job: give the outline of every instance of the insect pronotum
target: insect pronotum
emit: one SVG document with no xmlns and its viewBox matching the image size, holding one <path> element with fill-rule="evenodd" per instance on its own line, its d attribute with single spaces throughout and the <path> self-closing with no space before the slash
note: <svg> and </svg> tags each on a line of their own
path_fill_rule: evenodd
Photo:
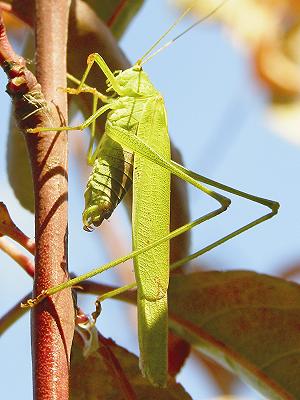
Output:
<svg viewBox="0 0 300 400">
<path fill-rule="evenodd" d="M 134 66 L 126 70 L 113 73 L 99 54 L 95 53 L 88 57 L 86 70 L 81 80 L 71 79 L 79 84 L 77 89 L 66 89 L 71 95 L 90 91 L 94 96 L 94 113 L 79 126 L 65 126 L 57 128 L 37 128 L 28 131 L 32 133 L 55 130 L 82 130 L 92 124 L 92 131 L 88 159 L 93 168 L 85 194 L 86 207 L 83 213 L 84 229 L 89 230 L 94 226 L 100 225 L 104 218 L 108 218 L 116 205 L 122 198 L 130 184 L 131 176 L 133 181 L 133 213 L 132 220 L 133 242 L 133 252 L 127 255 L 62 284 L 44 291 L 34 299 L 29 301 L 28 305 L 34 305 L 46 297 L 54 294 L 65 288 L 76 285 L 82 281 L 117 265 L 133 257 L 138 297 L 138 321 L 141 369 L 150 381 L 159 386 L 165 386 L 167 378 L 167 292 L 169 280 L 169 270 L 204 253 L 275 215 L 280 207 L 277 202 L 255 196 L 227 186 L 186 169 L 170 159 L 170 145 L 163 97 L 155 88 L 142 68 L 143 64 L 159 51 L 152 52 L 165 35 L 190 11 L 190 7 Z M 202 184 L 207 184 L 258 203 L 268 207 L 271 211 L 171 266 L 169 264 L 169 240 L 197 225 L 222 213 L 229 207 L 230 199 L 208 188 Z M 170 177 L 171 173 L 188 182 L 220 203 L 218 208 L 170 233 L 169 228 L 170 200 Z M 95 62 L 107 78 L 109 95 L 104 95 L 87 86 L 85 82 L 91 68 Z M 95 122 L 98 117 L 108 111 L 104 135 L 94 151 Z M 134 152 L 134 165 L 128 162 Z M 105 104 L 97 109 L 98 100 Z"/>
</svg>

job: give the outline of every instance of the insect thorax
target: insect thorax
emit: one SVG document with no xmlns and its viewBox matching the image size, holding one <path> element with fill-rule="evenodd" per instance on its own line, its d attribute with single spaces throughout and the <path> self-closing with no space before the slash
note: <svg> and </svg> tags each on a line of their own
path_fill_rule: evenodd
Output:
<svg viewBox="0 0 300 400">
<path fill-rule="evenodd" d="M 147 103 L 158 97 L 162 98 L 160 93 L 153 85 L 144 71 L 134 66 L 118 74 L 116 78 L 124 93 L 120 96 L 114 97 L 111 104 L 112 106 L 112 110 L 107 117 L 107 123 L 113 126 L 118 126 L 128 131 L 135 132 L 143 116 L 144 109 Z"/>
<path fill-rule="evenodd" d="M 122 88 L 123 92 L 122 96 L 127 96 L 139 98 L 144 97 L 148 97 L 160 95 L 151 82 L 146 72 L 136 65 L 132 67 L 123 71 L 116 76 L 116 79 L 121 88 Z"/>
</svg>

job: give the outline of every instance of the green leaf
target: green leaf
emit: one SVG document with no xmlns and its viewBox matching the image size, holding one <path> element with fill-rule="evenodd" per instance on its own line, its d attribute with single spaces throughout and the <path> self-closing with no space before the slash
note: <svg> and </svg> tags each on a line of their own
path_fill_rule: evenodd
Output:
<svg viewBox="0 0 300 400">
<path fill-rule="evenodd" d="M 153 399 L 160 400 L 191 400 L 191 398 L 185 391 L 181 385 L 176 383 L 173 378 L 169 378 L 168 384 L 168 388 L 162 389 L 152 386 L 140 373 L 138 357 L 119 346 L 110 339 L 106 339 L 98 333 L 98 341 L 99 347 L 97 351 L 91 354 L 86 358 L 83 356 L 84 344 L 80 335 L 76 331 L 73 343 L 71 361 L 71 400 L 128 400 L 132 399 L 145 400 Z"/>
<path fill-rule="evenodd" d="M 143 4 L 145 0 L 103 0 L 100 2 L 96 2 L 93 0 L 85 0 L 94 10 L 97 14 L 110 28 L 114 36 L 119 40 L 123 34 L 128 26 Z"/>
<path fill-rule="evenodd" d="M 169 291 L 170 305 L 170 324 L 177 334 L 181 335 L 202 351 L 227 367 L 270 399 L 300 399 L 300 286 L 282 279 L 246 271 L 231 271 L 229 272 L 205 272 L 186 275 L 176 275 L 172 277 Z"/>
</svg>

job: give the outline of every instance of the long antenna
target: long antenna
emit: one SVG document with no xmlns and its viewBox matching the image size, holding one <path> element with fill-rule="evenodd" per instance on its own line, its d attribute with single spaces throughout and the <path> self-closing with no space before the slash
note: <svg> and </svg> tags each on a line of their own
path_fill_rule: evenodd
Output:
<svg viewBox="0 0 300 400">
<path fill-rule="evenodd" d="M 172 31 L 185 16 L 187 14 L 188 14 L 193 7 L 194 6 L 191 6 L 186 9 L 183 14 L 181 14 L 164 34 L 157 40 L 143 56 L 139 59 L 138 64 L 142 64 L 142 60 L 149 54 L 150 54 L 155 47 Z"/>
<path fill-rule="evenodd" d="M 157 45 L 167 36 L 170 31 L 174 29 L 178 24 L 191 10 L 195 6 L 196 0 L 192 6 L 187 8 L 184 12 L 172 25 L 151 47 L 143 56 L 143 57 L 138 60 L 137 64 L 142 65 L 147 62 L 159 53 L 168 47 L 189 31 L 199 24 L 203 22 L 208 19 L 224 5 L 228 0 L 224 0 L 214 8 L 205 16 L 194 23 L 178 35 L 165 44 L 156 51 L 154 53 L 150 54 Z"/>
</svg>

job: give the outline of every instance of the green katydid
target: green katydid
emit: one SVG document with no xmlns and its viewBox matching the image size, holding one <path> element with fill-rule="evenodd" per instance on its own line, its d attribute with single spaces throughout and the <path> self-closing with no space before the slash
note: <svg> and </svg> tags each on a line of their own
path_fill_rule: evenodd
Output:
<svg viewBox="0 0 300 400">
<path fill-rule="evenodd" d="M 88 160 L 94 167 L 85 192 L 86 205 L 83 217 L 85 230 L 100 225 L 104 218 L 108 218 L 130 184 L 125 178 L 133 173 L 133 213 L 132 220 L 133 242 L 133 252 L 128 255 L 104 265 L 58 286 L 45 290 L 34 299 L 29 301 L 28 305 L 34 305 L 43 299 L 132 258 L 134 259 L 135 276 L 137 281 L 139 338 L 141 367 L 144 374 L 156 385 L 165 386 L 167 377 L 167 293 L 169 278 L 169 240 L 218 215 L 227 209 L 230 203 L 229 199 L 205 187 L 203 183 L 267 206 L 271 211 L 170 267 L 175 268 L 275 215 L 279 207 L 278 203 L 243 192 L 217 182 L 188 170 L 170 159 L 170 147 L 167 124 L 166 113 L 162 96 L 154 87 L 141 66 L 156 53 L 151 53 L 157 45 L 190 10 L 189 8 L 132 68 L 114 74 L 99 54 L 95 53 L 88 57 L 86 70 L 81 80 L 71 79 L 79 84 L 77 89 L 66 89 L 71 95 L 90 91 L 94 96 L 94 113 L 79 126 L 65 126 L 57 128 L 37 128 L 28 131 L 33 133 L 44 131 L 82 130 L 91 125 L 92 129 Z M 188 182 L 217 201 L 220 205 L 217 209 L 169 233 L 170 195 L 170 177 L 171 173 Z M 106 96 L 87 86 L 85 82 L 91 68 L 95 61 L 106 77 L 108 82 L 107 92 L 113 94 Z M 104 134 L 94 151 L 95 131 L 95 121 L 99 116 L 108 111 Z M 127 162 L 134 152 L 134 162 L 133 167 Z M 97 109 L 98 100 L 106 104 Z M 110 201 L 113 193 L 115 193 L 112 208 Z M 116 177 L 111 175 L 112 171 L 117 171 Z M 122 166 L 122 175 L 117 172 Z"/>
</svg>

